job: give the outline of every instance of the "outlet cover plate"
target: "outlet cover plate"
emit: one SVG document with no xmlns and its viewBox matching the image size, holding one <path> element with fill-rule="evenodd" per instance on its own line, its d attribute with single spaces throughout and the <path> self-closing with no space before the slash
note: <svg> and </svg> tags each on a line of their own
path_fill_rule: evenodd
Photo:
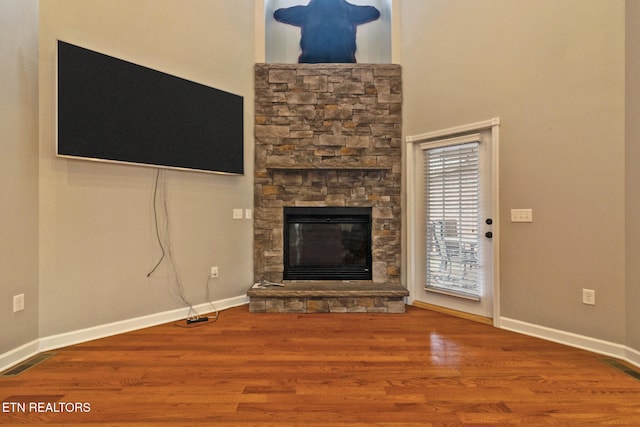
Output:
<svg viewBox="0 0 640 427">
<path fill-rule="evenodd" d="M 588 305 L 595 305 L 595 290 L 586 289 L 582 289 L 582 303 Z"/>
</svg>

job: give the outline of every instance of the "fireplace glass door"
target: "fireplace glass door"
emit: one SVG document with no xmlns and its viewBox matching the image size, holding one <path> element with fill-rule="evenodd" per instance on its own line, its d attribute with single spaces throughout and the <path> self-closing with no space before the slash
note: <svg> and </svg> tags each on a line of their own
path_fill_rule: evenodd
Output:
<svg viewBox="0 0 640 427">
<path fill-rule="evenodd" d="M 371 228 L 371 208 L 337 208 L 331 207 L 295 208 L 284 209 L 284 280 L 372 280 Z"/>
</svg>

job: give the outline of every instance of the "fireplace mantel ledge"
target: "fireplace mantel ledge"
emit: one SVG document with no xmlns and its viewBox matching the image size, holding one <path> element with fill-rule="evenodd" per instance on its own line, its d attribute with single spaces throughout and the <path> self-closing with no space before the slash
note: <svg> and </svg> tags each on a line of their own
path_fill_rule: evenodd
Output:
<svg viewBox="0 0 640 427">
<path fill-rule="evenodd" d="M 376 165 L 371 166 L 369 165 L 346 165 L 324 164 L 271 164 L 265 166 L 265 169 L 270 170 L 298 171 L 311 170 L 343 170 L 347 171 L 351 170 L 358 171 L 370 171 L 391 170 L 392 166 Z"/>
</svg>

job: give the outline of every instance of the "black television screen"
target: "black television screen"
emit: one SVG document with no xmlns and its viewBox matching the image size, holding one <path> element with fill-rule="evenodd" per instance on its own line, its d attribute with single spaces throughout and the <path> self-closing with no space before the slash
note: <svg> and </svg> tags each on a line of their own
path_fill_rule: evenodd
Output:
<svg viewBox="0 0 640 427">
<path fill-rule="evenodd" d="M 129 163 L 151 166 L 237 174 L 243 174 L 243 97 L 64 42 L 58 40 L 57 81 L 57 156 Z"/>
</svg>

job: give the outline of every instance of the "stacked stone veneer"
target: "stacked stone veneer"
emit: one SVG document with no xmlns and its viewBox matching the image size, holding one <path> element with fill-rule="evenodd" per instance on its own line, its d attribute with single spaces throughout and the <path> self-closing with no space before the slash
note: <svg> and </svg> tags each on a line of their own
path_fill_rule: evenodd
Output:
<svg viewBox="0 0 640 427">
<path fill-rule="evenodd" d="M 372 237 L 373 283 L 400 284 L 401 214 L 401 69 L 399 65 L 357 64 L 257 64 L 255 70 L 255 132 L 256 148 L 255 171 L 254 248 L 255 280 L 283 281 L 283 206 L 337 206 L 372 207 Z"/>
</svg>

